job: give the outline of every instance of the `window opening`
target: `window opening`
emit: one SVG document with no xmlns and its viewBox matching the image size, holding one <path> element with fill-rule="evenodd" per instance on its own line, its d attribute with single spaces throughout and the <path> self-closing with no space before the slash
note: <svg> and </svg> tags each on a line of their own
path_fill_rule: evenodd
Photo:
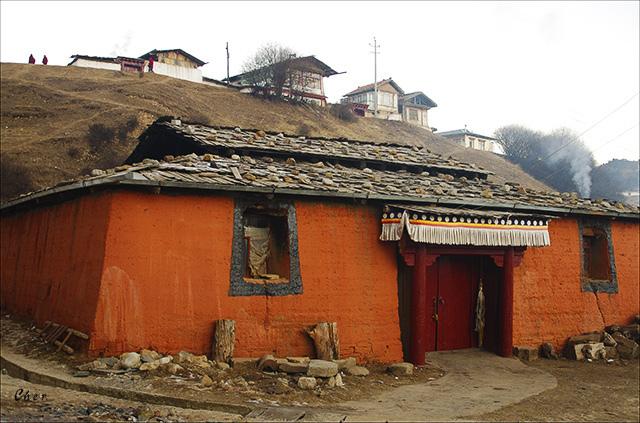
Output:
<svg viewBox="0 0 640 423">
<path fill-rule="evenodd" d="M 584 274 L 587 279 L 596 280 L 610 280 L 610 267 L 607 235 L 602 229 L 590 227 L 585 227 L 582 234 L 583 248 L 583 252 Z"/>
<path fill-rule="evenodd" d="M 287 283 L 290 277 L 287 214 L 286 210 L 253 209 L 247 209 L 243 216 L 244 228 L 244 281 L 255 283 L 266 282 L 276 283 L 280 282 Z"/>
</svg>

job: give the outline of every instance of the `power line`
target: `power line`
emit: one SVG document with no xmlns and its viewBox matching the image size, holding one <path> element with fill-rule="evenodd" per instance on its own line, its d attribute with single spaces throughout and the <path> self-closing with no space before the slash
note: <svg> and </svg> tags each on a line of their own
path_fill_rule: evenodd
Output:
<svg viewBox="0 0 640 423">
<path fill-rule="evenodd" d="M 607 141 L 591 151 L 592 152 L 596 151 L 605 146 L 615 141 L 628 132 L 636 127 L 640 126 L 640 122 L 639 122 L 634 125 L 628 128 L 617 135 L 611 139 Z M 542 181 L 544 182 L 549 180 L 549 178 L 550 178 L 559 172 L 564 169 L 560 168 L 547 175 L 543 177 Z"/>
<path fill-rule="evenodd" d="M 574 138 L 551 153 L 540 160 L 542 161 L 546 160 L 568 146 L 573 143 L 579 140 L 582 135 L 583 135 L 598 125 L 619 110 L 640 94 L 640 90 L 632 96 L 619 106 L 615 109 L 593 124 Z"/>
</svg>

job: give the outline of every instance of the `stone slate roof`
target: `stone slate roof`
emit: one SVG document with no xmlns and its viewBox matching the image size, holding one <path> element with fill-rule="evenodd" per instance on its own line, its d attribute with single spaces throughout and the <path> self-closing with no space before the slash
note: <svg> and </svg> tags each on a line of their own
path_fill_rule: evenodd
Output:
<svg viewBox="0 0 640 423">
<path fill-rule="evenodd" d="M 493 173 L 452 158 L 445 158 L 421 146 L 366 143 L 332 138 L 309 138 L 251 129 L 244 129 L 225 127 L 213 127 L 196 124 L 184 124 L 178 120 L 164 122 L 156 122 L 141 135 L 139 144 L 128 159 L 127 163 L 139 162 L 146 158 L 162 159 L 166 155 L 176 155 L 194 152 L 199 154 L 208 153 L 227 153 L 230 149 L 239 154 L 256 155 L 266 155 L 318 161 L 323 160 L 339 161 L 362 167 L 369 166 L 400 168 L 405 167 L 444 171 L 474 177 L 485 177 Z M 172 142 L 159 143 L 158 138 L 165 140 L 174 137 Z"/>
<path fill-rule="evenodd" d="M 317 150 L 316 156 L 298 153 L 307 139 L 265 134 L 260 131 L 218 129 L 175 123 L 157 122 L 146 131 L 146 142 L 148 147 L 155 143 L 159 150 L 163 150 L 163 145 L 177 145 L 187 152 L 199 146 L 193 139 L 209 136 L 215 147 L 224 146 L 218 153 L 189 154 L 178 156 L 168 155 L 160 160 L 147 158 L 137 163 L 127 164 L 106 171 L 94 170 L 91 176 L 63 183 L 56 188 L 25 196 L 5 204 L 3 210 L 18 204 L 67 190 L 85 189 L 90 186 L 115 184 L 158 187 L 162 189 L 191 189 L 319 197 L 337 197 L 345 199 L 364 199 L 375 201 L 483 210 L 510 210 L 514 212 L 542 212 L 550 214 L 608 215 L 638 219 L 639 208 L 618 202 L 596 201 L 578 198 L 576 194 L 533 191 L 514 183 L 504 184 L 496 183 L 486 178 L 486 174 L 467 165 L 440 167 L 389 167 L 399 153 L 392 154 L 386 149 L 383 163 L 375 161 L 362 167 L 332 159 L 333 149 L 344 148 L 335 152 L 369 150 L 368 154 L 375 157 L 374 150 L 379 145 L 343 141 L 314 139 L 310 147 Z M 427 152 L 404 147 L 416 155 L 423 154 L 429 157 Z M 400 155 L 399 163 L 410 162 L 410 158 Z M 261 148 L 244 149 L 247 144 Z M 246 139 L 250 134 L 254 141 Z M 324 159 L 317 158 L 324 153 Z"/>
</svg>

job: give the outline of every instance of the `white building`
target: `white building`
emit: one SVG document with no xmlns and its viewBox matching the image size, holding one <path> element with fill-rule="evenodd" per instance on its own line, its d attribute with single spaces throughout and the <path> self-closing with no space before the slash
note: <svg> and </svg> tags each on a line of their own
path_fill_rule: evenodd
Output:
<svg viewBox="0 0 640 423">
<path fill-rule="evenodd" d="M 133 58 L 121 56 L 115 57 L 102 57 L 82 55 L 72 55 L 72 60 L 68 65 L 73 66 L 113 70 L 127 72 L 149 72 L 149 59 L 153 56 L 154 60 L 153 69 L 154 73 L 188 81 L 203 83 L 203 76 L 200 67 L 207 63 L 180 49 L 160 50 L 155 49 L 137 58 Z"/>
<path fill-rule="evenodd" d="M 373 83 L 359 87 L 343 96 L 342 103 L 349 103 L 353 104 L 353 109 L 356 114 L 367 117 L 375 117 L 383 119 L 401 121 L 402 116 L 399 110 L 399 98 L 404 95 L 404 91 L 390 78 L 377 82 L 377 107 L 378 111 L 375 115 L 375 87 Z"/>
<path fill-rule="evenodd" d="M 503 151 L 495 138 L 475 133 L 465 128 L 456 130 L 441 132 L 437 132 L 436 134 L 456 142 L 465 147 L 499 154 L 503 154 Z"/>
</svg>

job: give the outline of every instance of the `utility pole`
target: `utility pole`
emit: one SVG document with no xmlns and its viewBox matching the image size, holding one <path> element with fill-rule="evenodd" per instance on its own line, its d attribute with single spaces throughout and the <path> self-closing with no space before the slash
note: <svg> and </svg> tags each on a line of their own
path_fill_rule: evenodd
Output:
<svg viewBox="0 0 640 423">
<path fill-rule="evenodd" d="M 226 42 L 226 55 L 227 63 L 227 85 L 231 84 L 230 83 L 229 78 L 230 77 L 229 72 L 229 57 L 230 59 L 229 52 L 229 44 L 230 43 Z"/>
<path fill-rule="evenodd" d="M 381 46 L 377 44 L 376 38 L 374 35 L 373 41 L 373 45 L 368 44 L 374 48 L 373 55 L 374 53 L 374 115 L 378 115 L 378 95 L 377 72 L 377 56 L 379 53 L 378 48 Z"/>
</svg>

